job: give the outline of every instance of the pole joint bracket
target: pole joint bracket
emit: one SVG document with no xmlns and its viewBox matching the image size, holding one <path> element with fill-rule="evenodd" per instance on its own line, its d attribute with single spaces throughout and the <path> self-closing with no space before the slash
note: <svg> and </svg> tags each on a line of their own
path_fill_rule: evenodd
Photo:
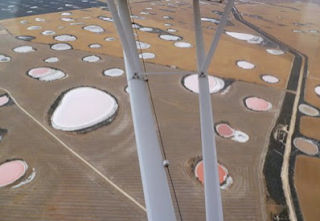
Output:
<svg viewBox="0 0 320 221">
<path fill-rule="evenodd" d="M 199 75 L 199 78 L 206 78 L 208 76 L 203 72 L 202 71 Z"/>
</svg>

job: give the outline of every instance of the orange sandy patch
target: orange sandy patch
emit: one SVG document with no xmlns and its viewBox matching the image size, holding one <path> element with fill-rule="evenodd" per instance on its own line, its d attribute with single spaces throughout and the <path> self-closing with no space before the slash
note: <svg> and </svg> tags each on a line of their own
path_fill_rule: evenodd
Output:
<svg viewBox="0 0 320 221">
<path fill-rule="evenodd" d="M 196 167 L 195 172 L 196 170 L 196 176 L 203 185 L 204 183 L 204 172 L 203 161 L 201 161 L 201 163 L 200 161 Z M 219 164 L 218 163 L 219 180 L 221 186 L 225 181 L 227 177 L 228 174 L 227 173 L 225 168 Z"/>
<path fill-rule="evenodd" d="M 74 36 L 78 39 L 69 43 L 74 49 L 86 51 L 93 53 L 104 54 L 120 57 L 122 57 L 122 51 L 119 39 L 114 26 L 114 23 L 101 20 L 97 16 L 104 16 L 111 17 L 109 12 L 97 8 L 72 11 L 72 15 L 67 16 L 75 20 L 68 22 L 60 19 L 64 17 L 59 13 L 54 13 L 0 21 L 0 24 L 4 25 L 14 36 L 25 35 L 29 35 L 37 38 L 31 41 L 48 44 L 58 43 L 52 35 L 42 35 L 41 33 L 46 30 L 52 30 L 56 32 L 55 35 L 70 35 Z M 224 34 L 217 49 L 217 53 L 210 66 L 209 73 L 217 76 L 242 80 L 279 88 L 285 88 L 292 63 L 292 55 L 288 53 L 280 56 L 272 55 L 266 52 L 265 47 L 250 44 L 233 38 Z M 164 26 L 166 22 L 172 24 L 172 28 L 178 30 L 172 35 L 182 36 L 184 41 L 189 43 L 195 45 L 193 22 L 190 16 L 192 9 L 187 6 L 180 6 L 171 10 L 176 10 L 175 14 L 160 10 L 162 6 L 153 6 L 151 11 L 156 13 L 156 15 L 140 15 L 139 13 L 145 10 L 146 5 L 137 3 L 132 5 L 134 14 L 145 17 L 143 20 L 134 19 L 135 22 L 146 27 L 157 28 L 166 31 L 169 27 Z M 152 46 L 147 49 L 143 49 L 142 52 L 154 53 L 156 57 L 149 62 L 170 66 L 175 66 L 181 69 L 196 71 L 196 47 L 182 49 L 175 46 L 173 41 L 166 41 L 159 38 L 157 34 L 150 33 L 137 30 L 139 36 L 139 40 Z M 209 48 L 216 24 L 209 22 L 203 22 L 205 46 Z M 228 31 L 239 31 L 247 33 L 258 34 L 246 27 L 232 18 L 230 21 L 236 26 L 227 26 Z M 211 12 L 213 10 L 221 10 L 225 5 L 217 6 L 212 6 L 208 7 L 203 7 L 203 17 L 207 17 L 219 19 L 219 17 Z M 251 70 L 245 70 L 240 68 L 235 64 L 239 60 L 245 60 L 254 64 L 255 68 Z M 275 84 L 271 84 L 264 82 L 260 76 L 265 74 L 269 74 L 279 78 L 279 82 Z M 98 33 L 93 33 L 82 29 L 87 25 L 97 25 L 103 28 L 106 32 Z M 43 27 L 38 30 L 28 30 L 27 27 L 37 25 Z M 88 46 L 91 44 L 99 44 L 103 47 L 93 49 Z M 40 17 L 46 20 L 46 22 L 39 22 L 35 21 L 35 17 Z M 117 39 L 114 41 L 107 41 L 104 39 L 111 37 Z M 20 24 L 21 20 L 26 20 L 29 24 Z M 167 15 L 174 19 L 172 20 L 162 18 Z M 79 25 L 69 25 L 73 23 L 84 23 Z"/>
<path fill-rule="evenodd" d="M 305 91 L 304 97 L 306 102 L 309 103 L 318 108 L 320 108 L 320 96 L 317 95 L 315 91 L 315 88 L 320 85 L 320 78 L 318 79 L 311 78 L 307 78 L 306 86 Z"/>
<path fill-rule="evenodd" d="M 299 155 L 296 160 L 295 171 L 294 181 L 295 179 L 295 185 L 297 192 L 303 217 L 305 221 L 315 221 L 319 220 L 320 214 L 319 206 L 320 204 L 320 190 L 319 186 L 320 180 L 320 175 L 319 171 L 320 165 L 320 158 L 315 158 Z"/>
<path fill-rule="evenodd" d="M 320 135 L 319 131 L 320 125 L 320 118 L 317 118 L 304 116 L 304 117 L 301 118 L 300 125 L 300 132 L 307 137 L 314 138 L 312 139 L 320 140 Z"/>
</svg>

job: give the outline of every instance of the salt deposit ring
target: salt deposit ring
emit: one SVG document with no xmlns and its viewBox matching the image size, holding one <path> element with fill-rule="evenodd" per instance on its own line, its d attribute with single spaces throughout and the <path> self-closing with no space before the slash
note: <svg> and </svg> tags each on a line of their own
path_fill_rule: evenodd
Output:
<svg viewBox="0 0 320 221">
<path fill-rule="evenodd" d="M 9 185 L 20 179 L 20 178 L 24 176 L 28 168 L 27 164 L 24 161 L 20 160 L 13 160 L 4 163 L 0 165 L 0 187 L 4 187 Z"/>
<path fill-rule="evenodd" d="M 112 96 L 104 91 L 91 87 L 80 87 L 69 90 L 58 98 L 53 106 L 57 106 L 56 107 L 52 114 L 51 119 L 51 125 L 56 129 L 64 131 L 76 131 L 76 132 L 88 129 L 96 126 L 106 121 L 109 122 L 113 119 L 118 109 L 118 105 L 116 99 Z"/>
<path fill-rule="evenodd" d="M 191 74 L 193 75 L 189 75 L 183 78 L 182 83 L 185 88 L 190 91 L 194 93 L 199 93 L 198 76 L 197 74 Z M 225 83 L 222 79 L 208 75 L 209 85 L 209 90 L 211 94 L 214 93 L 216 93 L 223 89 L 225 87 Z"/>
</svg>

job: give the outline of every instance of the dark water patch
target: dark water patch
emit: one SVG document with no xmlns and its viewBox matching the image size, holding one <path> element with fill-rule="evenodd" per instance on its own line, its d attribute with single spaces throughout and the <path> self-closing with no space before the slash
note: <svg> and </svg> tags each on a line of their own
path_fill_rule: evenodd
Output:
<svg viewBox="0 0 320 221">
<path fill-rule="evenodd" d="M 282 166 L 283 162 L 283 158 L 287 136 L 287 131 L 290 126 L 289 124 L 291 119 L 292 111 L 292 107 L 294 103 L 295 95 L 290 93 L 286 92 L 282 108 L 279 116 L 270 138 L 270 141 L 265 161 L 263 172 L 264 173 L 268 196 L 274 200 L 277 204 L 281 205 L 286 206 L 286 202 L 285 197 L 282 186 L 281 173 Z"/>
<path fill-rule="evenodd" d="M 19 40 L 27 41 L 31 41 L 35 39 L 35 37 L 33 36 L 21 35 L 23 36 L 17 36 L 16 38 Z"/>
<path fill-rule="evenodd" d="M 38 15 L 56 12 L 72 10 L 79 9 L 91 8 L 100 7 L 106 7 L 107 4 L 99 1 L 91 0 L 1 0 L 0 5 L 0 20 L 27 16 Z"/>
<path fill-rule="evenodd" d="M 2 141 L 7 134 L 8 133 L 7 129 L 1 128 L 0 129 L 0 141 Z"/>
</svg>

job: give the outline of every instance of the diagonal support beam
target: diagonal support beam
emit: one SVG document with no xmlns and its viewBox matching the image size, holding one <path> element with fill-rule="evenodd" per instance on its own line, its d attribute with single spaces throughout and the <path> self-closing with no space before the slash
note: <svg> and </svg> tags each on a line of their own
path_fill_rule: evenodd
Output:
<svg viewBox="0 0 320 221">
<path fill-rule="evenodd" d="M 199 0 L 193 0 L 193 8 L 197 55 L 197 67 L 199 75 L 198 79 L 199 83 L 199 97 L 200 115 L 201 129 L 202 151 L 204 167 L 204 184 L 205 192 L 206 214 L 206 221 L 223 221 L 223 211 L 221 198 L 219 177 L 217 156 L 216 147 L 213 116 L 210 92 L 209 91 L 209 84 L 207 72 L 211 61 L 225 26 L 229 14 L 234 1 L 235 0 L 229 0 L 226 7 L 212 42 L 207 56 L 205 55 L 205 51 L 201 19 L 201 14 Z"/>
<path fill-rule="evenodd" d="M 175 221 L 176 219 L 170 191 L 165 169 L 163 165 L 163 161 L 156 129 L 155 122 L 153 116 L 147 84 L 143 77 L 143 73 L 139 58 L 133 33 L 129 10 L 127 0 L 118 0 L 118 11 L 116 8 L 113 0 L 107 0 L 111 12 L 124 50 L 124 57 L 126 69 L 128 85 L 130 89 L 130 102 L 138 154 L 140 170 L 146 207 L 149 221 Z"/>
<path fill-rule="evenodd" d="M 211 44 L 210 48 L 205 59 L 201 65 L 201 72 L 205 73 L 206 72 L 208 71 L 209 66 L 211 62 L 217 47 L 222 34 L 224 32 L 224 28 L 228 20 L 228 17 L 229 15 L 235 0 L 228 0 L 227 5 L 226 3 L 225 9 L 223 13 L 222 17 L 217 28 L 215 36 L 212 41 Z"/>
<path fill-rule="evenodd" d="M 127 63 L 131 65 L 131 68 L 130 68 L 133 72 L 137 74 L 142 72 L 142 68 L 140 64 L 135 42 L 133 32 L 132 34 L 129 32 L 132 27 L 130 22 L 130 27 L 129 31 L 128 29 L 124 27 L 121 20 L 117 9 L 115 5 L 114 0 L 107 0 L 107 2 L 109 9 L 112 14 L 113 19 L 122 45 L 126 62 Z M 124 10 L 123 7 L 127 7 L 127 5 L 123 6 L 124 5 L 120 5 L 119 8 Z M 132 41 L 134 41 L 134 44 L 132 44 Z M 133 77 L 133 75 L 129 77 Z M 128 16 L 130 16 L 129 13 Z M 132 39 L 130 39 L 131 36 Z"/>
</svg>

